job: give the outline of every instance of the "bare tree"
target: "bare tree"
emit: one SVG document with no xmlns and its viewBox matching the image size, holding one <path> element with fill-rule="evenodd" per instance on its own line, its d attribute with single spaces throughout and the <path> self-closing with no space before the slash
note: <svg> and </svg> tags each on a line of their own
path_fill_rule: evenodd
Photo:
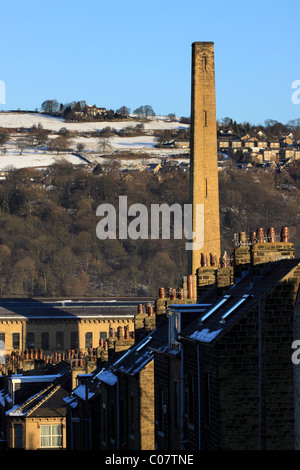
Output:
<svg viewBox="0 0 300 470">
<path fill-rule="evenodd" d="M 69 151 L 72 144 L 72 141 L 64 136 L 62 135 L 50 141 L 49 148 L 57 152 L 57 154 L 60 152 L 65 152 Z"/>
<path fill-rule="evenodd" d="M 54 99 L 52 100 L 46 100 L 42 103 L 41 108 L 43 111 L 50 114 L 54 114 L 58 112 L 60 104 L 55 100 Z"/>
<path fill-rule="evenodd" d="M 109 138 L 103 137 L 104 138 L 100 138 L 98 142 L 98 147 L 100 151 L 105 151 L 113 149 Z"/>
<path fill-rule="evenodd" d="M 140 117 L 156 116 L 155 115 L 155 113 L 152 107 L 153 106 L 148 105 L 144 105 L 135 109 L 133 112 Z"/>
<path fill-rule="evenodd" d="M 2 131 L 1 129 L 0 134 L 0 146 L 5 145 L 9 140 L 9 133 L 5 131 Z"/>
<path fill-rule="evenodd" d="M 123 106 L 121 107 L 115 111 L 117 112 L 115 113 L 122 115 L 120 116 L 127 117 L 130 113 L 130 108 L 126 107 L 127 106 Z"/>
<path fill-rule="evenodd" d="M 79 152 L 84 150 L 85 146 L 83 143 L 77 143 L 77 146 L 76 147 Z"/>
<path fill-rule="evenodd" d="M 16 145 L 20 152 L 20 156 L 23 153 L 24 149 L 28 146 L 28 142 L 27 139 L 23 138 L 18 138 L 16 141 Z"/>
</svg>

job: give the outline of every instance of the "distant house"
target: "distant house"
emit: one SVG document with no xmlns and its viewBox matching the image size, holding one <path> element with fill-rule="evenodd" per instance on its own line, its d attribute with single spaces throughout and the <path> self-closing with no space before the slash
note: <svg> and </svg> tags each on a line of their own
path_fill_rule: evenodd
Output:
<svg viewBox="0 0 300 470">
<path fill-rule="evenodd" d="M 177 138 L 175 139 L 174 140 L 174 146 L 177 148 L 189 148 L 190 144 L 189 140 Z"/>
<path fill-rule="evenodd" d="M 292 145 L 294 142 L 294 140 L 291 134 L 288 134 L 290 135 L 284 137 L 280 139 L 279 138 L 280 146 L 282 147 L 289 146 L 287 145 Z"/>
<path fill-rule="evenodd" d="M 274 149 L 279 149 L 280 147 L 280 142 L 278 140 L 274 139 L 268 139 L 268 144 L 269 148 Z"/>
<path fill-rule="evenodd" d="M 295 150 L 296 149 L 292 148 L 285 147 L 280 150 L 280 159 L 283 160 L 293 159 L 295 155 Z"/>
<path fill-rule="evenodd" d="M 190 167 L 190 163 L 188 162 L 180 162 L 178 166 L 178 168 L 184 171 L 188 171 Z"/>
<path fill-rule="evenodd" d="M 231 148 L 235 149 L 243 147 L 242 146 L 242 141 L 239 139 L 232 139 L 230 143 L 231 143 Z"/>
<path fill-rule="evenodd" d="M 257 140 L 257 147 L 262 148 L 267 148 L 268 146 L 268 142 L 265 140 Z"/>
<path fill-rule="evenodd" d="M 230 144 L 230 142 L 228 138 L 223 138 L 223 137 L 218 140 L 218 144 L 219 148 L 229 148 Z"/>
<path fill-rule="evenodd" d="M 253 137 L 251 137 L 249 138 L 244 140 L 244 147 L 253 148 L 255 148 L 257 143 L 257 139 Z"/>
<path fill-rule="evenodd" d="M 126 168 L 124 171 L 134 171 L 141 172 L 145 170 L 145 166 L 141 163 L 137 162 L 135 163 L 130 163 Z"/>
<path fill-rule="evenodd" d="M 263 156 L 263 161 L 266 162 L 272 162 L 270 161 L 278 162 L 279 158 L 278 153 L 273 149 L 268 149 L 264 148 L 266 149 L 261 150 L 261 152 Z"/>
<path fill-rule="evenodd" d="M 92 116 L 94 117 L 98 115 L 102 115 L 106 113 L 106 108 L 99 108 L 95 105 L 87 105 L 85 108 L 85 113 L 90 116 Z"/>
<path fill-rule="evenodd" d="M 163 166 L 159 163 L 153 163 L 148 165 L 147 166 L 147 170 L 152 172 L 154 174 L 158 173 L 162 167 Z"/>
</svg>

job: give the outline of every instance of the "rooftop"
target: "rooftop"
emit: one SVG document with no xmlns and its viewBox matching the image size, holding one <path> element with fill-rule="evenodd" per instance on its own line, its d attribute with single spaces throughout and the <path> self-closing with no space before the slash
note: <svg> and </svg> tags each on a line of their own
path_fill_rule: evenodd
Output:
<svg viewBox="0 0 300 470">
<path fill-rule="evenodd" d="M 196 304 L 189 306 L 198 310 L 199 314 L 196 319 L 188 324 L 181 332 L 180 338 L 193 340 L 205 343 L 211 343 L 222 335 L 239 319 L 257 303 L 262 295 L 266 295 L 274 286 L 295 268 L 300 265 L 300 259 L 288 259 L 273 263 L 274 267 L 267 272 L 261 277 L 253 278 L 252 273 L 248 272 L 238 283 L 234 285 L 223 295 L 216 297 L 209 297 L 204 300 L 211 301 L 211 306 L 207 307 L 203 313 L 203 306 Z M 185 309 L 178 305 L 168 307 L 184 313 Z"/>
<path fill-rule="evenodd" d="M 103 300 L 90 300 L 86 299 L 80 300 L 70 300 L 66 299 L 54 300 L 18 299 L 0 299 L 0 320 L 44 319 L 61 319 L 98 318 L 100 317 L 107 318 L 119 316 L 128 317 L 134 317 L 137 311 L 138 304 L 142 302 L 152 303 L 154 299 L 145 298 L 141 299 L 131 299 L 123 300 L 119 299 Z"/>
</svg>

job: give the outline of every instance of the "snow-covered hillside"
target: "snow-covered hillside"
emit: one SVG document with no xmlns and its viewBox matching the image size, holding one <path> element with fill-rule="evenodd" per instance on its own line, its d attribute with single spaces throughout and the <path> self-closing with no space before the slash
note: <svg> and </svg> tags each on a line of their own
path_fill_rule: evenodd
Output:
<svg viewBox="0 0 300 470">
<path fill-rule="evenodd" d="M 67 122 L 62 118 L 54 117 L 40 113 L 20 113 L 0 112 L 0 127 L 15 128 L 29 128 L 40 123 L 44 129 L 55 131 L 59 131 L 63 127 L 64 127 L 71 131 L 88 132 L 102 129 L 109 126 L 118 130 L 130 125 L 138 125 L 141 121 L 137 120 L 111 121 L 100 121 L 80 123 L 73 123 Z M 188 128 L 189 124 L 184 124 L 176 121 L 172 122 L 163 116 L 156 116 L 143 123 L 146 130 L 169 129 Z"/>
<path fill-rule="evenodd" d="M 19 129 L 29 129 L 33 126 L 42 125 L 44 130 L 51 131 L 50 138 L 55 138 L 61 129 L 65 128 L 70 131 L 76 131 L 77 135 L 71 138 L 72 142 L 72 152 L 61 154 L 47 150 L 25 148 L 21 155 L 17 145 L 17 139 L 21 136 L 16 133 L 11 134 L 9 142 L 5 146 L 5 153 L 0 147 L 0 171 L 5 171 L 11 168 L 17 168 L 30 167 L 43 168 L 63 159 L 74 164 L 82 164 L 102 162 L 102 155 L 105 154 L 118 152 L 118 158 L 123 167 L 133 163 L 127 159 L 122 161 L 122 152 L 138 153 L 136 152 L 146 153 L 152 157 L 147 162 L 157 162 L 171 155 L 186 153 L 188 151 L 181 149 L 160 149 L 156 147 L 156 140 L 152 131 L 170 129 L 186 129 L 190 126 L 177 121 L 172 122 L 163 116 L 155 117 L 144 123 L 145 134 L 133 137 L 122 137 L 115 134 L 109 138 L 109 148 L 99 152 L 99 138 L 87 136 L 87 133 L 100 130 L 106 127 L 110 127 L 119 130 L 129 126 L 134 127 L 142 122 L 138 120 L 108 121 L 80 123 L 66 123 L 63 118 L 53 117 L 40 113 L 28 113 L 0 112 L 0 128 Z M 86 161 L 76 154 L 78 144 L 83 144 L 84 148 L 80 153 L 88 159 Z M 135 160 L 136 165 L 139 160 Z"/>
</svg>

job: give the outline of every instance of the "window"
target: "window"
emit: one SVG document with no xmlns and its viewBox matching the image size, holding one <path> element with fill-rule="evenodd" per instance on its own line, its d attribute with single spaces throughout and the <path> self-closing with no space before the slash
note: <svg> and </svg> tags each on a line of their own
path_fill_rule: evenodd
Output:
<svg viewBox="0 0 300 470">
<path fill-rule="evenodd" d="M 14 434 L 14 448 L 22 448 L 22 440 L 23 428 L 21 424 L 14 424 L 13 428 Z"/>
<path fill-rule="evenodd" d="M 70 343 L 71 349 L 77 349 L 79 345 L 78 336 L 78 332 L 76 331 L 72 332 L 71 333 L 71 339 Z"/>
<path fill-rule="evenodd" d="M 42 332 L 41 337 L 41 346 L 43 350 L 48 350 L 49 348 L 49 333 L 47 332 Z"/>
<path fill-rule="evenodd" d="M 92 332 L 87 332 L 85 336 L 85 348 L 88 349 L 92 347 Z"/>
<path fill-rule="evenodd" d="M 107 333 L 105 332 L 100 332 L 100 339 L 101 339 L 105 340 L 107 337 Z"/>
<path fill-rule="evenodd" d="M 203 59 L 203 68 L 205 72 L 207 69 L 207 57 L 204 56 Z"/>
<path fill-rule="evenodd" d="M 169 346 L 170 350 L 172 347 L 172 343 L 177 343 L 178 339 L 178 334 L 180 333 L 181 329 L 181 316 L 180 312 L 174 311 L 169 311 Z"/>
<path fill-rule="evenodd" d="M 63 342 L 64 344 L 64 336 L 63 332 L 58 331 L 57 333 L 56 331 L 56 349 L 63 349 L 64 345 Z"/>
<path fill-rule="evenodd" d="M 6 363 L 5 362 L 5 333 L 0 333 L 0 364 Z"/>
<path fill-rule="evenodd" d="M 58 448 L 62 447 L 62 425 L 41 425 L 40 428 L 40 434 L 41 442 L 40 444 L 42 448 Z"/>
<path fill-rule="evenodd" d="M 18 333 L 13 333 L 12 336 L 12 345 L 13 349 L 19 349 L 20 347 L 20 334 Z"/>
<path fill-rule="evenodd" d="M 208 123 L 207 125 L 207 111 L 204 111 L 204 127 L 207 127 Z"/>
<path fill-rule="evenodd" d="M 27 346 L 25 346 L 29 349 L 31 349 L 35 347 L 34 340 L 34 333 L 32 332 L 28 332 L 27 335 L 27 340 L 26 342 Z"/>
<path fill-rule="evenodd" d="M 5 352 L 5 333 L 0 333 L 0 353 L 1 355 L 1 351 L 4 350 Z"/>
</svg>

